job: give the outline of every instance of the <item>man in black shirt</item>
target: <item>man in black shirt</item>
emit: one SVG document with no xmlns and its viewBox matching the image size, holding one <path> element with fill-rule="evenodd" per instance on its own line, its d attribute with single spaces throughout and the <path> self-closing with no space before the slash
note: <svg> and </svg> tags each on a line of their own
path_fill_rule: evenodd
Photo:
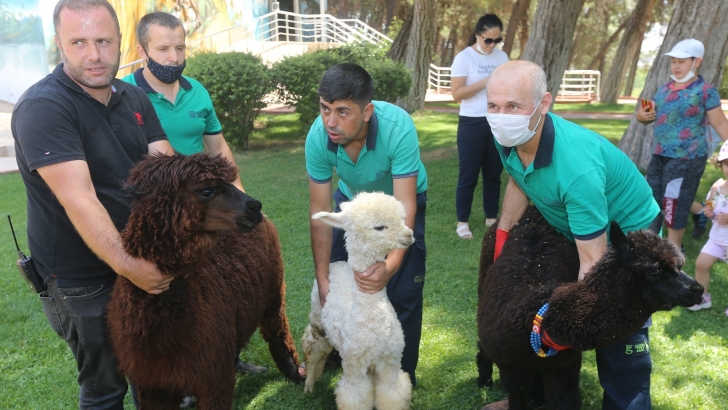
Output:
<svg viewBox="0 0 728 410">
<path fill-rule="evenodd" d="M 124 251 L 119 232 L 127 222 L 131 198 L 121 189 L 131 167 L 148 153 L 172 151 L 152 105 L 142 90 L 115 79 L 120 60 L 120 28 L 116 14 L 107 0 L 60 0 L 54 11 L 55 39 L 63 60 L 52 73 L 28 89 L 17 102 L 13 111 L 11 129 L 15 140 L 17 161 L 25 184 L 28 198 L 28 241 L 35 265 L 49 288 L 40 295 L 44 311 L 54 331 L 67 342 L 78 364 L 79 408 L 122 409 L 127 386 L 124 376 L 118 373 L 105 322 L 105 310 L 117 274 L 124 276 L 140 288 L 152 294 L 158 294 L 168 289 L 172 278 L 161 273 L 153 263 L 132 257 Z"/>
</svg>

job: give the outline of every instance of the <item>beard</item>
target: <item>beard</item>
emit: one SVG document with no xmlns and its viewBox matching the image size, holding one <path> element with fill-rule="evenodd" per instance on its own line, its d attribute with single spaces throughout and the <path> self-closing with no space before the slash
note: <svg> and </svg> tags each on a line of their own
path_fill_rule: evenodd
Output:
<svg viewBox="0 0 728 410">
<path fill-rule="evenodd" d="M 97 78 L 91 77 L 85 75 L 85 68 L 83 64 L 79 65 L 74 65 L 69 62 L 64 52 L 61 49 L 61 57 L 67 74 L 76 82 L 86 87 L 93 89 L 103 89 L 109 87 L 118 72 L 120 64 L 121 51 L 117 56 L 116 61 L 109 63 L 99 60 L 100 63 L 94 65 L 100 65 L 108 68 L 108 73 L 106 76 Z"/>
</svg>

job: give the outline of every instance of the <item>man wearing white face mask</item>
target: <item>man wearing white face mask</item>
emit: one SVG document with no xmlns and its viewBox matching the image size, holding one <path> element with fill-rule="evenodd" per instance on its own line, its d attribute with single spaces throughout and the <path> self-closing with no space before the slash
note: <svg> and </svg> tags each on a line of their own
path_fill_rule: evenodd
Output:
<svg viewBox="0 0 728 410">
<path fill-rule="evenodd" d="M 626 155 L 602 136 L 548 112 L 553 97 L 547 91 L 545 72 L 537 65 L 527 61 L 511 61 L 493 70 L 487 89 L 488 107 L 487 119 L 491 127 L 502 162 L 510 177 L 504 196 L 496 237 L 495 259 L 500 254 L 512 226 L 520 219 L 531 201 L 553 227 L 576 244 L 580 260 L 579 280 L 583 279 L 593 264 L 601 258 L 607 247 L 606 231 L 611 221 L 616 221 L 625 232 L 648 228 L 660 211 L 644 178 Z M 634 351 L 626 345 L 649 345 L 648 328 L 645 327 L 623 341 L 596 351 L 600 382 L 604 388 L 603 409 L 650 409 L 649 383 L 651 368 L 649 349 L 644 349 L 638 354 L 624 354 Z M 488 408 L 498 409 L 495 402 Z M 620 370 L 629 368 L 629 374 Z"/>
<path fill-rule="evenodd" d="M 636 114 L 636 119 L 645 124 L 655 122 L 653 131 L 654 139 L 653 155 L 647 171 L 647 180 L 653 191 L 653 196 L 664 209 L 668 228 L 668 238 L 680 248 L 687 223 L 690 208 L 693 203 L 711 148 L 708 143 L 708 137 L 719 137 L 723 140 L 728 139 L 728 121 L 722 111 L 720 98 L 716 89 L 696 73 L 702 62 L 704 54 L 704 45 L 696 39 L 687 39 L 679 42 L 665 55 L 671 58 L 671 80 L 660 87 L 654 97 L 654 107 L 640 107 Z M 710 135 L 707 126 L 709 121 L 719 136 Z"/>
</svg>

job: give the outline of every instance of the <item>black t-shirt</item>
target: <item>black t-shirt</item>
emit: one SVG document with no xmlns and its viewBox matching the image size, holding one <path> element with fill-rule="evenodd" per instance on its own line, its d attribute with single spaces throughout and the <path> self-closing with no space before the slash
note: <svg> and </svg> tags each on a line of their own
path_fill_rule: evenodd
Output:
<svg viewBox="0 0 728 410">
<path fill-rule="evenodd" d="M 87 161 L 96 194 L 118 230 L 123 229 L 129 217 L 132 198 L 122 189 L 131 168 L 148 153 L 148 144 L 167 138 L 149 99 L 141 89 L 116 79 L 112 82 L 112 96 L 106 107 L 88 94 L 63 72 L 63 64 L 59 64 L 51 74 L 29 88 L 20 98 L 13 109 L 11 128 L 15 143 L 17 161 L 27 192 L 28 225 L 27 229 L 30 252 L 39 271 L 46 281 L 53 275 L 59 287 L 88 286 L 113 280 L 116 273 L 91 251 L 74 228 L 64 209 L 37 171 L 38 168 L 73 160 Z"/>
</svg>

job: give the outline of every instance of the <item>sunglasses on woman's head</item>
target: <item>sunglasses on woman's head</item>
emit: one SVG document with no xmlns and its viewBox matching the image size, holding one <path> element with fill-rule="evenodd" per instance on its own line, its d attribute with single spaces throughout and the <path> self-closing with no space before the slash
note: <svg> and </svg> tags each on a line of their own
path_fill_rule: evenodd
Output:
<svg viewBox="0 0 728 410">
<path fill-rule="evenodd" d="M 482 36 L 480 37 L 483 38 L 485 45 L 489 45 L 494 44 L 492 43 L 498 44 L 503 41 L 502 37 L 499 37 L 495 39 L 490 38 L 486 38 Z"/>
</svg>

